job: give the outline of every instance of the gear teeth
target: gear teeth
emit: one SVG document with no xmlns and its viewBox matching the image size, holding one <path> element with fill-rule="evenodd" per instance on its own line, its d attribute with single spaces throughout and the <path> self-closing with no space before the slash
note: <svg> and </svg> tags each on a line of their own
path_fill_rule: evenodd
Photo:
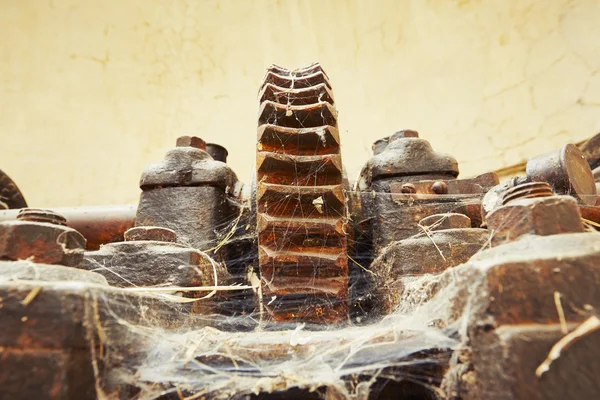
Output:
<svg viewBox="0 0 600 400">
<path fill-rule="evenodd" d="M 298 69 L 290 70 L 273 65 L 268 69 L 259 93 L 260 106 L 258 124 L 257 167 L 257 226 L 263 303 L 267 322 L 302 322 L 322 324 L 344 324 L 348 319 L 348 264 L 346 230 L 347 221 L 337 116 L 332 90 L 327 76 L 318 62 Z"/>
</svg>

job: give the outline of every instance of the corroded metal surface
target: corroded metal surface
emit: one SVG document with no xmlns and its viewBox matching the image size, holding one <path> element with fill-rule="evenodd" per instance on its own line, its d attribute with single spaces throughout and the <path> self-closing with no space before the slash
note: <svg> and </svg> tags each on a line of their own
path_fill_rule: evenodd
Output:
<svg viewBox="0 0 600 400">
<path fill-rule="evenodd" d="M 36 263 L 57 264 L 68 266 L 77 266 L 82 263 L 86 240 L 79 232 L 66 226 L 64 217 L 48 210 L 22 209 L 16 221 L 8 221 L 0 223 L 0 260 L 6 260 L 15 261 L 28 259 Z"/>
<path fill-rule="evenodd" d="M 564 352 L 543 376 L 536 376 L 536 370 L 549 355 L 551 347 L 565 335 L 587 319 L 600 305 L 600 293 L 596 287 L 600 277 L 600 251 L 598 246 L 600 235 L 596 233 L 571 233 L 546 236 L 534 236 L 487 250 L 477 255 L 466 264 L 446 274 L 445 278 L 459 283 L 460 290 L 452 300 L 456 318 L 466 318 L 468 346 L 461 350 L 462 356 L 453 364 L 444 384 L 448 398 L 483 399 L 531 398 L 538 399 L 588 398 L 599 389 L 595 379 L 600 370 L 597 360 L 600 338 L 598 334 L 586 335 L 581 342 Z M 563 388 L 568 388 L 567 395 Z"/>
<path fill-rule="evenodd" d="M 514 198 L 510 198 L 516 191 L 509 191 L 509 202 L 486 215 L 486 223 L 490 231 L 491 243 L 495 245 L 516 240 L 526 235 L 548 236 L 563 233 L 576 233 L 585 231 L 581 216 L 579 207 L 575 199 L 569 196 L 553 196 Z M 522 189 L 521 194 L 527 196 L 526 189 Z M 521 186 L 528 186 L 528 183 Z"/>
<path fill-rule="evenodd" d="M 367 231 L 372 247 L 372 258 L 379 256 L 386 246 L 396 241 L 406 239 L 421 232 L 418 222 L 429 215 L 448 213 L 460 213 L 470 217 L 473 227 L 479 227 L 482 222 L 481 199 L 488 189 L 499 183 L 495 173 L 487 173 L 471 179 L 456 179 L 459 173 L 457 161 L 452 156 L 434 151 L 429 142 L 419 137 L 416 131 L 404 130 L 375 142 L 373 146 L 374 154 L 362 170 L 357 185 L 361 200 L 361 212 L 359 217 L 363 222 L 362 229 Z"/>
<path fill-rule="evenodd" d="M 288 70 L 273 66 L 267 72 L 259 95 L 260 101 L 257 156 L 257 185 L 256 190 L 258 243 L 263 302 L 270 322 L 307 322 L 337 324 L 346 322 L 348 315 L 347 301 L 348 275 L 346 240 L 346 207 L 336 112 L 329 82 L 318 63 L 302 69 Z"/>
<path fill-rule="evenodd" d="M 78 231 L 87 239 L 86 246 L 86 250 L 97 250 L 101 245 L 109 243 L 123 241 L 123 235 L 125 231 L 134 226 L 137 205 L 117 205 L 115 206 L 89 206 L 52 208 L 51 211 L 56 213 L 66 218 L 66 225 Z M 19 210 L 0 210 L 0 222 L 16 220 Z"/>
<path fill-rule="evenodd" d="M 27 207 L 27 203 L 23 195 L 19 189 L 14 181 L 4 172 L 0 169 L 0 209 L 4 209 L 4 206 L 9 209 L 18 209 Z"/>
<path fill-rule="evenodd" d="M 494 173 L 458 180 L 458 164 L 452 156 L 437 152 L 413 130 L 401 131 L 373 143 L 373 156 L 367 163 L 352 194 L 342 171 L 336 107 L 329 79 L 318 64 L 294 70 L 271 66 L 259 91 L 259 109 L 256 182 L 252 195 L 242 195 L 240 182 L 226 163 L 227 149 L 194 136 L 181 136 L 162 162 L 149 166 L 142 175 L 140 207 L 66 208 L 60 212 L 34 209 L 0 211 L 0 398 L 146 398 L 151 396 L 255 398 L 418 398 L 422 399 L 593 398 L 598 389 L 600 330 L 580 337 L 541 378 L 534 373 L 556 342 L 599 309 L 600 236 L 589 228 L 600 224 L 594 178 L 599 178 L 598 136 L 584 146 L 584 157 L 571 145 L 529 162 L 526 178 L 514 178 L 500 186 Z M 19 204 L 19 190 L 0 172 L 0 209 Z M 202 292 L 189 287 L 227 285 L 231 291 Z M 379 321 L 373 306 L 376 300 L 386 317 Z M 259 302 L 264 329 L 249 332 L 258 325 Z M 304 324 L 324 332 L 304 332 Z M 83 256 L 86 236 L 90 251 Z M 252 283 L 238 291 L 235 285 Z"/>
<path fill-rule="evenodd" d="M 578 148 L 572 144 L 567 144 L 557 151 L 530 160 L 527 164 L 527 177 L 530 181 L 543 182 L 548 182 L 555 192 L 559 194 L 570 195 L 576 198 L 584 205 L 592 206 L 596 204 L 597 200 L 597 194 L 595 182 L 590 166 Z"/>
<path fill-rule="evenodd" d="M 140 182 L 142 192 L 137 211 L 135 226 L 155 226 L 169 228 L 176 232 L 180 243 L 202 250 L 214 248 L 225 235 L 228 226 L 239 212 L 238 207 L 233 201 L 241 187 L 235 174 L 227 164 L 215 160 L 205 151 L 206 145 L 202 139 L 196 137 L 184 136 L 177 139 L 177 147 L 168 151 L 163 161 L 149 166 L 144 170 Z"/>
<path fill-rule="evenodd" d="M 86 253 L 83 268 L 96 272 L 104 276 L 110 285 L 118 287 L 139 287 L 158 286 L 189 287 L 227 285 L 230 279 L 223 264 L 212 263 L 208 256 L 196 249 L 176 243 L 177 238 L 175 232 L 166 228 L 156 227 L 134 227 L 125 233 L 126 242 L 108 244 L 96 251 Z M 198 313 L 205 313 L 213 310 L 215 301 L 219 301 L 219 295 L 203 302 L 194 305 L 194 311 Z M 191 292 L 184 292 L 185 297 L 199 297 L 207 293 Z"/>
<path fill-rule="evenodd" d="M 386 248 L 379 257 L 375 259 L 370 268 L 374 275 L 373 289 L 377 295 L 378 311 L 385 315 L 392 313 L 397 309 L 400 304 L 404 288 L 402 278 L 420 276 L 426 274 L 439 274 L 449 268 L 454 267 L 466 262 L 475 254 L 486 248 L 490 238 L 490 233 L 487 229 L 471 228 L 471 220 L 464 214 L 449 213 L 433 215 L 425 218 L 419 222 L 419 226 L 422 230 L 421 234 L 410 238 L 395 242 Z"/>
</svg>

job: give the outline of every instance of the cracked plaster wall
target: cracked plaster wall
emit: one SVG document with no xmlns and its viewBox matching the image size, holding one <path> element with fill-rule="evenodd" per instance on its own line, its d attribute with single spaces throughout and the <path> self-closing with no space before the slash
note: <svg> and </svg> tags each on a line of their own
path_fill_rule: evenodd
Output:
<svg viewBox="0 0 600 400">
<path fill-rule="evenodd" d="M 600 131 L 600 2 L 596 0 L 414 1 L 309 0 L 305 1 L 89 0 L 0 0 L 0 136 L 0 166 L 17 181 L 32 206 L 114 204 L 138 201 L 138 177 L 146 164 L 160 160 L 178 135 L 191 134 L 223 144 L 230 150 L 230 163 L 242 180 L 249 182 L 255 155 L 257 90 L 266 67 L 272 62 L 291 67 L 318 60 L 322 63 L 334 85 L 346 168 L 352 179 L 369 156 L 371 142 L 402 128 L 415 128 L 438 149 L 451 153 L 459 160 L 463 177 L 506 166 L 554 149 L 566 142 L 580 140 Z"/>
</svg>

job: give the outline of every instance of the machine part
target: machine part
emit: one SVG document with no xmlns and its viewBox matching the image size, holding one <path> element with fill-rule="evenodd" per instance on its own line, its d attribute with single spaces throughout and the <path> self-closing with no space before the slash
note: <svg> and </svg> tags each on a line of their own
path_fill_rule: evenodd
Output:
<svg viewBox="0 0 600 400">
<path fill-rule="evenodd" d="M 257 207 L 257 226 L 262 295 L 267 322 L 303 322 L 319 324 L 342 324 L 348 321 L 348 261 L 346 245 L 346 229 L 347 219 L 337 119 L 337 115 L 329 82 L 319 63 L 300 69 L 288 70 L 275 66 L 269 68 L 263 82 L 259 96 L 261 101 L 258 126 L 256 203 Z"/>
<path fill-rule="evenodd" d="M 572 144 L 567 144 L 557 151 L 533 159 L 528 161 L 526 169 L 527 177 L 530 181 L 539 182 L 548 182 L 555 192 L 559 194 L 570 195 L 576 198 L 585 205 L 592 206 L 596 204 L 597 200 L 597 193 L 593 175 L 590 166 L 578 148 Z"/>
<path fill-rule="evenodd" d="M 597 134 L 578 146 L 583 156 L 588 162 L 592 170 L 596 169 L 600 167 L 600 133 Z"/>
<path fill-rule="evenodd" d="M 385 315 L 392 313 L 397 309 L 401 302 L 403 289 L 403 278 L 412 277 L 428 274 L 439 274 L 447 269 L 466 262 L 475 254 L 486 248 L 490 237 L 490 232 L 484 229 L 476 228 L 471 228 L 471 219 L 463 214 L 450 213 L 432 215 L 421 220 L 419 224 L 423 234 L 396 242 L 387 247 L 383 252 L 371 265 L 370 269 L 374 275 L 373 287 L 377 294 L 379 302 L 378 311 Z"/>
<path fill-rule="evenodd" d="M 16 221 L 8 221 L 0 223 L 0 260 L 8 260 L 12 261 L 23 260 L 30 260 L 37 263 L 62 265 L 76 267 L 82 263 L 86 240 L 79 232 L 64 225 L 65 218 L 49 210 L 29 209 L 21 209 Z"/>
<path fill-rule="evenodd" d="M 361 172 L 358 183 L 358 189 L 362 191 L 369 190 L 388 192 L 390 182 L 410 182 L 424 180 L 445 180 L 454 179 L 459 175 L 458 165 L 455 159 L 451 156 L 434 151 L 428 141 L 421 139 L 416 131 L 408 130 L 402 130 L 388 137 L 375 142 L 373 146 L 374 155 L 367 163 Z"/>
<path fill-rule="evenodd" d="M 227 281 L 224 267 L 211 261 L 208 256 L 197 250 L 174 242 L 177 235 L 171 230 L 159 227 L 133 227 L 125 233 L 126 242 L 108 244 L 95 251 L 86 253 L 83 268 L 104 275 L 110 285 L 118 287 L 137 287 L 160 286 L 187 287 L 200 286 L 213 286 Z"/>
<path fill-rule="evenodd" d="M 438 214 L 455 213 L 464 214 L 470 218 L 472 227 L 480 227 L 483 221 L 481 203 L 481 199 L 486 191 L 498 183 L 498 177 L 493 173 L 487 173 L 471 179 L 457 180 L 425 180 L 406 183 L 400 182 L 387 183 L 387 192 L 380 192 L 374 189 L 370 192 L 362 192 L 362 200 L 363 219 L 370 221 L 370 235 L 373 245 L 372 253 L 375 259 L 391 243 L 422 233 L 422 229 L 419 225 L 419 221 L 428 216 Z M 438 194 L 436 190 L 442 193 Z"/>
<path fill-rule="evenodd" d="M 502 243 L 516 240 L 525 235 L 532 235 L 545 236 L 563 233 L 576 233 L 585 231 L 577 201 L 569 196 L 553 196 L 548 185 L 527 183 L 511 189 L 504 198 L 505 205 L 494 210 L 486 216 L 486 223 L 491 232 L 491 245 L 497 245 Z M 538 186 L 538 191 L 534 190 Z"/>
<path fill-rule="evenodd" d="M 535 372 L 548 356 L 553 345 L 593 314 L 600 306 L 600 294 L 596 288 L 600 277 L 600 250 L 598 246 L 600 235 L 596 233 L 569 233 L 546 236 L 533 236 L 484 251 L 476 255 L 467 263 L 444 274 L 437 285 L 443 285 L 444 280 L 458 284 L 457 294 L 449 303 L 450 322 L 459 317 L 467 330 L 466 347 L 460 350 L 462 355 L 454 359 L 443 386 L 449 398 L 479 399 L 540 399 L 593 398 L 599 389 L 595 378 L 600 372 L 597 353 L 600 346 L 600 332 L 587 334 L 561 355 L 540 378 Z M 561 217 L 555 214 L 546 216 L 549 224 L 558 224 Z M 545 198 L 522 201 L 549 201 Z M 575 203 L 574 199 L 566 197 L 570 202 Z"/>
<path fill-rule="evenodd" d="M 219 161 L 225 163 L 227 162 L 228 152 L 226 148 L 218 144 L 212 143 L 206 143 L 206 152 L 209 153 L 214 160 Z"/>
<path fill-rule="evenodd" d="M 482 224 L 481 205 L 481 198 L 492 187 L 498 184 L 498 176 L 492 172 L 470 179 L 458 180 L 458 165 L 454 157 L 434 151 L 428 141 L 421 139 L 416 131 L 404 130 L 377 141 L 373 145 L 374 154 L 361 171 L 357 185 L 361 200 L 361 214 L 356 218 L 369 223 L 360 223 L 361 228 L 369 232 L 365 235 L 371 242 L 371 259 L 381 255 L 387 245 L 420 233 L 419 220 L 431 215 L 449 213 L 462 213 L 470 218 L 473 227 L 478 227 Z"/>
<path fill-rule="evenodd" d="M 4 172 L 0 169 L 0 203 L 4 204 L 7 209 L 19 209 L 27 207 L 27 203 L 25 199 L 21 192 L 13 180 Z"/>
<path fill-rule="evenodd" d="M 523 177 L 514 177 L 504 182 L 499 184 L 498 184 L 488 190 L 483 197 L 481 204 L 481 213 L 484 220 L 483 223 L 485 226 L 485 216 L 492 211 L 497 208 L 503 206 L 503 199 L 504 193 L 514 187 L 528 182 L 527 178 Z"/>
<path fill-rule="evenodd" d="M 80 232 L 87 239 L 86 250 L 97 250 L 101 245 L 109 243 L 123 241 L 124 239 L 123 235 L 125 231 L 134 226 L 135 221 L 136 209 L 136 205 L 119 205 L 115 206 L 94 206 L 56 208 L 49 210 L 55 213 L 63 216 L 66 220 L 66 225 Z M 10 210 L 0 211 L 0 222 L 16 220 L 19 210 Z"/>
<path fill-rule="evenodd" d="M 80 292 L 80 300 L 89 298 L 88 286 L 107 287 L 106 279 L 95 273 L 57 265 L 40 264 L 27 261 L 0 261 L 0 297 L 2 301 L 0 309 L 2 324 L 0 331 L 0 397 L 8 399 L 96 399 L 96 394 L 92 361 L 86 337 L 86 330 L 80 322 L 85 311 L 71 295 L 75 292 Z"/>
<path fill-rule="evenodd" d="M 241 190 L 241 184 L 230 167 L 220 161 L 216 161 L 205 151 L 206 145 L 201 138 L 185 136 L 177 139 L 177 147 L 169 151 L 162 163 L 151 165 L 146 168 L 141 177 L 140 186 L 142 190 L 138 208 L 135 226 L 156 226 L 168 228 L 176 232 L 180 243 L 201 250 L 214 249 L 232 228 L 230 224 L 239 213 L 239 205 L 234 200 Z"/>
<path fill-rule="evenodd" d="M 202 322 L 189 313 L 190 304 L 172 303 L 148 294 L 130 292 L 110 287 L 102 276 L 93 272 L 56 265 L 39 264 L 28 261 L 0 261 L 0 319 L 2 323 L 0 334 L 0 398 L 15 400 L 44 399 L 61 400 L 72 399 L 91 400 L 99 398 L 100 387 L 107 393 L 119 393 L 125 398 L 133 398 L 135 393 L 127 395 L 127 386 L 121 383 L 112 383 L 108 363 L 113 367 L 123 362 L 130 362 L 138 357 L 138 353 L 144 342 L 144 338 L 131 339 L 130 327 L 134 326 L 147 332 L 158 327 L 163 334 L 169 330 L 202 326 Z"/>
<path fill-rule="evenodd" d="M 553 196 L 554 194 L 549 184 L 542 182 L 528 182 L 520 185 L 514 186 L 505 191 L 502 196 L 502 205 L 506 205 L 512 201 L 520 199 L 547 197 Z"/>
</svg>

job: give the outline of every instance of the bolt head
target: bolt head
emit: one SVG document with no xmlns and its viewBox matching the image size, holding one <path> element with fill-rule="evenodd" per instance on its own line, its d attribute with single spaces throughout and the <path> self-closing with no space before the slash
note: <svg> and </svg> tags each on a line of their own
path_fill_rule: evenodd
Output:
<svg viewBox="0 0 600 400">
<path fill-rule="evenodd" d="M 15 261 L 28 259 L 36 263 L 53 264 L 76 267 L 82 262 L 86 243 L 85 238 L 77 231 L 69 227 L 43 222 L 17 220 L 0 223 L 0 259 Z"/>
<path fill-rule="evenodd" d="M 178 138 L 177 137 L 176 146 L 179 147 L 191 147 L 202 150 L 206 150 L 206 144 L 204 140 L 198 137 L 192 136 L 182 136 Z"/>
<path fill-rule="evenodd" d="M 576 200 L 569 196 L 552 196 L 548 197 L 526 198 L 514 200 L 490 212 L 486 217 L 486 222 L 489 230 L 493 232 L 492 241 L 493 245 L 516 240 L 525 235 L 547 236 L 556 234 L 584 232 L 584 227 L 582 222 L 578 204 Z"/>
<path fill-rule="evenodd" d="M 418 138 L 419 136 L 418 132 L 413 130 L 402 130 L 393 134 L 390 141 L 406 138 Z"/>
<path fill-rule="evenodd" d="M 402 185 L 401 189 L 401 193 L 406 194 L 413 194 L 417 192 L 415 185 L 411 183 L 406 183 Z"/>
<path fill-rule="evenodd" d="M 437 181 L 431 186 L 431 190 L 436 194 L 441 195 L 447 194 L 448 192 L 448 186 L 446 182 L 441 181 Z"/>
</svg>

